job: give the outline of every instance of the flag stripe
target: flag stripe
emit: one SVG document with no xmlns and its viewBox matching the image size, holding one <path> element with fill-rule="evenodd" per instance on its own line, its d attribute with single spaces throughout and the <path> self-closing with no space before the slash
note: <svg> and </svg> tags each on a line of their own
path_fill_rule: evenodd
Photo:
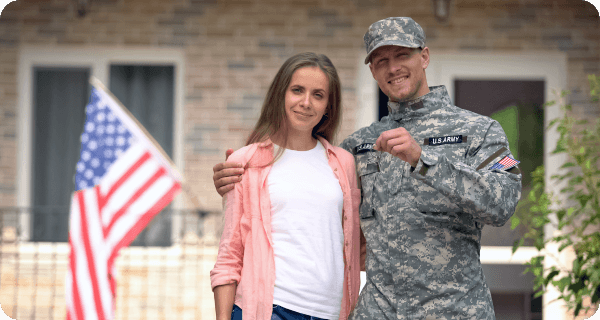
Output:
<svg viewBox="0 0 600 320">
<path fill-rule="evenodd" d="M 100 186 L 104 194 L 108 193 L 110 189 L 127 171 L 131 167 L 141 158 L 144 153 L 149 152 L 148 149 L 144 148 L 139 142 L 133 142 L 128 149 L 123 152 L 120 157 L 116 160 L 103 177 Z"/>
<path fill-rule="evenodd" d="M 108 248 L 112 248 L 124 237 L 131 233 L 131 229 L 143 215 L 145 213 L 152 209 L 157 202 L 175 185 L 180 189 L 179 185 L 174 183 L 174 181 L 167 176 L 163 176 L 151 186 L 142 197 L 138 198 L 127 210 L 127 212 L 118 222 L 114 224 L 106 238 L 106 244 Z"/>
<path fill-rule="evenodd" d="M 121 210 L 140 188 L 161 166 L 152 158 L 143 162 L 135 171 L 131 172 L 129 178 L 120 185 L 116 190 L 112 197 L 105 199 L 106 203 L 102 215 L 102 226 L 107 229 L 111 222 L 119 210 Z M 142 153 L 133 150 L 127 152 L 126 157 L 141 157 Z M 126 165 L 130 166 L 134 164 L 119 160 L 115 165 L 119 167 Z M 118 170 L 124 173 L 128 171 L 125 170 Z M 136 146 L 131 149 L 138 149 Z"/>
<path fill-rule="evenodd" d="M 97 196 L 99 191 L 97 186 L 91 189 L 86 189 L 84 194 L 86 205 L 88 233 L 87 238 L 93 250 L 95 261 L 95 271 L 98 278 L 98 286 L 101 297 L 100 303 L 104 311 L 105 317 L 107 319 L 112 319 L 113 305 L 112 298 L 112 294 L 110 289 L 110 285 L 108 281 L 107 260 L 108 252 L 106 249 L 105 241 L 102 230 L 102 226 L 100 218 L 100 213 L 98 209 Z"/>
<path fill-rule="evenodd" d="M 76 279 L 77 284 L 77 296 L 72 299 L 76 299 L 78 308 L 72 316 L 77 317 L 81 314 L 87 315 L 86 319 L 93 320 L 98 318 L 95 310 L 91 279 L 86 267 L 87 263 L 87 258 L 84 249 L 82 240 L 83 236 L 81 228 L 81 212 L 78 197 L 79 192 L 75 192 L 72 197 L 70 224 L 70 237 L 74 261 L 74 267 L 71 271 L 73 279 Z M 72 305 L 76 302 L 71 300 L 68 302 Z"/>
<path fill-rule="evenodd" d="M 514 159 L 509 156 L 506 156 L 500 160 L 496 163 L 489 167 L 489 170 L 495 170 L 493 169 L 503 170 L 507 170 L 513 167 L 519 163 L 521 162 L 519 161 Z"/>
<path fill-rule="evenodd" d="M 72 297 L 74 301 L 73 308 L 77 316 L 76 319 L 84 319 L 83 316 L 81 301 L 79 293 L 78 286 L 77 278 L 74 274 L 74 270 L 77 270 L 76 260 L 74 257 L 74 247 L 72 242 L 70 238 L 71 245 L 70 258 L 70 265 L 71 271 L 69 274 L 71 278 L 72 286 Z M 68 315 L 69 316 L 71 312 L 68 312 Z M 67 319 L 69 320 L 69 317 Z"/>
<path fill-rule="evenodd" d="M 498 162 L 504 165 L 510 165 L 518 163 L 519 162 L 515 160 L 508 156 L 507 156 Z"/>
<path fill-rule="evenodd" d="M 87 216 L 86 214 L 87 210 L 84 199 L 84 192 L 77 192 L 78 201 L 81 214 L 81 229 L 83 236 L 83 241 L 88 264 L 88 271 L 92 281 L 92 287 L 96 311 L 99 320 L 105 320 L 106 318 L 103 310 L 98 280 L 98 276 L 96 273 L 94 252 L 93 251 L 90 243 L 90 239 L 84 235 L 89 235 Z"/>
<path fill-rule="evenodd" d="M 111 185 L 109 190 L 106 195 L 102 197 L 102 202 L 99 207 L 102 209 L 107 200 L 112 196 L 119 187 L 125 183 L 142 164 L 146 162 L 151 156 L 149 152 L 145 152 L 117 181 L 112 185 Z"/>
<path fill-rule="evenodd" d="M 123 207 L 116 212 L 109 224 L 104 230 L 105 239 L 114 225 L 117 221 L 119 219 L 124 215 L 129 207 L 139 198 L 143 195 L 145 191 L 151 187 L 153 183 L 166 173 L 166 170 L 161 166 L 156 173 L 143 185 L 134 194 L 126 203 Z"/>
<path fill-rule="evenodd" d="M 112 268 L 114 261 L 118 255 L 118 251 L 123 247 L 128 246 L 135 238 L 140 231 L 143 230 L 156 214 L 160 212 L 163 208 L 171 202 L 180 190 L 181 188 L 180 184 L 174 184 L 166 194 L 151 208 L 141 217 L 137 221 L 124 235 L 121 239 L 113 248 L 109 257 L 108 262 L 108 267 Z"/>
</svg>

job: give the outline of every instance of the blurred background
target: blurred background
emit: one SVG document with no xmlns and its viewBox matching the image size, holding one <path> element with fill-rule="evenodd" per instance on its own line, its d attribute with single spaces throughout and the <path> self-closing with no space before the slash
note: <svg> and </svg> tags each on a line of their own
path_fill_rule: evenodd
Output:
<svg viewBox="0 0 600 320">
<path fill-rule="evenodd" d="M 600 17 L 594 5 L 582 0 L 218 0 L 18 0 L 7 5 L 0 17 L 0 303 L 7 314 L 15 319 L 63 319 L 65 315 L 64 281 L 68 262 L 68 219 L 70 198 L 90 87 L 88 77 L 95 76 L 138 118 L 176 163 L 201 206 L 197 207 L 183 194 L 153 220 L 128 249 L 123 249 L 118 259 L 116 319 L 214 319 L 214 304 L 208 274 L 215 260 L 222 223 L 221 199 L 212 186 L 212 165 L 223 161 L 226 148 L 241 148 L 258 115 L 266 90 L 281 64 L 293 54 L 308 51 L 327 54 L 339 71 L 343 90 L 343 122 L 336 144 L 355 130 L 385 116 L 387 99 L 379 90 L 364 62 L 365 50 L 362 38 L 370 23 L 391 16 L 411 16 L 424 28 L 432 59 L 427 71 L 429 85 L 445 85 L 456 105 L 494 118 L 503 125 L 524 174 L 524 195 L 531 184 L 529 172 L 543 163 L 550 172 L 558 166 L 550 161 L 549 146 L 554 145 L 557 137 L 543 131 L 544 124 L 559 115 L 557 108 L 542 108 L 543 103 L 557 98 L 552 90 L 568 89 L 576 116 L 597 119 L 600 110 L 589 102 L 587 74 L 600 74 Z M 532 275 L 523 275 L 524 264 L 536 251 L 526 247 L 511 255 L 512 242 L 523 234 L 507 226 L 483 228 L 481 259 L 498 319 L 556 319 L 556 314 L 545 313 L 541 298 L 532 298 Z"/>
</svg>

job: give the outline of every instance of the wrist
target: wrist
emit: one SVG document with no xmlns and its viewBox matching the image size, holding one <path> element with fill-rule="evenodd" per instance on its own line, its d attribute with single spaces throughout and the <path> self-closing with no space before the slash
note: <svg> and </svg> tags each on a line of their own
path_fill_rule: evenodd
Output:
<svg viewBox="0 0 600 320">
<path fill-rule="evenodd" d="M 216 320 L 231 320 L 231 316 L 233 311 L 233 307 L 229 312 L 225 312 L 225 314 L 219 314 L 216 316 Z"/>
<path fill-rule="evenodd" d="M 412 161 L 408 163 L 410 164 L 412 168 L 414 168 L 419 164 L 420 156 L 421 158 L 421 154 L 420 151 L 418 157 L 417 157 Z"/>
<path fill-rule="evenodd" d="M 419 146 L 417 149 L 418 149 L 416 153 L 415 154 L 416 156 L 412 162 L 410 162 L 411 167 L 414 168 L 418 165 L 419 161 L 421 156 L 422 150 Z"/>
<path fill-rule="evenodd" d="M 419 158 L 417 158 L 417 160 L 411 163 L 410 162 L 411 168 L 416 168 L 416 166 L 417 166 L 419 162 Z"/>
</svg>

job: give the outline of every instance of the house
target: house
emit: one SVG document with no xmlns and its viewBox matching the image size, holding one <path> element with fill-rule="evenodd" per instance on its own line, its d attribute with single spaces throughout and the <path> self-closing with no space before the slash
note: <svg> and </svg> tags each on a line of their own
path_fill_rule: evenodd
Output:
<svg viewBox="0 0 600 320">
<path fill-rule="evenodd" d="M 0 304 L 11 317 L 60 318 L 64 316 L 64 277 L 67 253 L 68 207 L 89 85 L 88 78 L 94 76 L 106 85 L 143 123 L 179 167 L 202 208 L 195 208 L 190 198 L 181 195 L 170 207 L 177 214 L 161 213 L 132 248 L 125 249 L 118 263 L 120 272 L 117 309 L 120 318 L 214 318 L 212 295 L 207 277 L 215 256 L 222 202 L 212 184 L 212 166 L 223 160 L 226 148 L 241 148 L 256 119 L 267 87 L 283 60 L 298 52 L 311 51 L 328 55 L 340 73 L 343 91 L 344 117 L 338 140 L 386 113 L 384 100 L 363 61 L 365 53 L 362 37 L 370 24 L 388 16 L 411 16 L 424 27 L 432 59 L 427 71 L 429 85 L 445 85 L 457 105 L 500 119 L 526 172 L 545 162 L 548 173 L 559 168 L 549 152 L 557 137 L 541 128 L 559 114 L 557 108 L 542 109 L 541 104 L 554 99 L 553 90 L 568 89 L 575 112 L 581 117 L 598 118 L 600 110 L 587 102 L 587 74 L 600 74 L 600 18 L 597 8 L 584 0 L 434 0 L 430 1 L 384 0 L 18 0 L 7 5 L 0 17 L 0 170 L 0 275 Z M 531 277 L 522 275 L 523 263 L 533 252 L 524 248 L 521 255 L 510 256 L 510 246 L 519 233 L 506 226 L 501 228 L 484 227 L 482 258 L 499 319 L 554 319 L 568 316 L 560 307 L 546 306 L 531 296 Z"/>
</svg>

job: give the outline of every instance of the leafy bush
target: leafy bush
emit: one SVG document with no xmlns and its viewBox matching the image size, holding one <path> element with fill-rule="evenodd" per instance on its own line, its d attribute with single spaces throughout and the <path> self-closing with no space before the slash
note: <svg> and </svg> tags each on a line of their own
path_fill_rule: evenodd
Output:
<svg viewBox="0 0 600 320">
<path fill-rule="evenodd" d="M 513 248 L 513 253 L 525 243 L 525 239 L 531 239 L 539 252 L 553 245 L 558 246 L 558 253 L 572 247 L 575 256 L 571 267 L 557 265 L 544 268 L 544 259 L 557 259 L 547 251 L 529 260 L 526 271 L 534 274 L 534 289 L 537 297 L 547 291 L 550 285 L 556 287 L 560 293 L 559 299 L 566 301 L 567 305 L 577 316 L 582 311 L 587 312 L 592 306 L 583 302 L 585 297 L 590 297 L 592 305 L 597 305 L 600 299 L 600 117 L 593 123 L 587 120 L 576 120 L 571 113 L 572 108 L 569 103 L 560 106 L 563 113 L 562 117 L 551 121 L 548 129 L 555 127 L 560 136 L 552 153 L 557 154 L 562 153 L 568 155 L 568 160 L 561 167 L 561 174 L 551 176 L 549 183 L 565 183 L 565 187 L 560 190 L 560 196 L 546 191 L 544 167 L 540 166 L 532 174 L 532 188 L 527 197 L 521 200 L 520 207 L 526 210 L 518 210 L 511 219 L 511 229 L 524 225 L 527 231 L 522 239 L 515 241 Z M 598 103 L 600 96 L 600 77 L 589 75 L 591 101 Z M 543 228 L 550 223 L 558 232 L 552 235 L 544 236 Z M 567 96 L 570 92 L 562 91 L 561 98 Z M 545 105 L 553 105 L 557 102 L 553 101 Z"/>
</svg>

